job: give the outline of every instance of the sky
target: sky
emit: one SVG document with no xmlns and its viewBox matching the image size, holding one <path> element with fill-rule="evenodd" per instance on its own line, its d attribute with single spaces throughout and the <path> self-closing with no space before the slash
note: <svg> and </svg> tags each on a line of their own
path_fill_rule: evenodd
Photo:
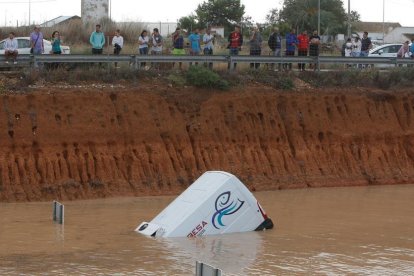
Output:
<svg viewBox="0 0 414 276">
<path fill-rule="evenodd" d="M 112 18 L 116 21 L 169 22 L 175 22 L 179 18 L 187 15 L 193 12 L 196 8 L 198 4 L 205 0 L 157 0 L 152 3 L 150 1 L 128 0 L 112 0 L 112 9 L 111 7 Z M 383 11 L 385 11 L 385 22 L 399 22 L 404 26 L 414 26 L 414 16 L 411 14 L 414 9 L 414 0 L 350 0 L 351 4 L 351 10 L 357 10 L 361 15 L 362 21 L 370 21 L 383 22 Z M 62 15 L 80 15 L 80 0 L 31 0 L 30 11 L 31 22 L 38 24 Z M 28 23 L 29 13 L 29 0 L 0 0 L 0 26 L 10 26 L 23 25 Z M 254 22 L 264 22 L 266 15 L 271 8 L 280 8 L 283 4 L 283 0 L 240 0 L 246 7 L 246 15 L 251 15 Z M 345 3 L 347 11 L 348 0 L 343 0 Z M 385 9 L 383 9 L 383 2 L 385 2 Z"/>
</svg>

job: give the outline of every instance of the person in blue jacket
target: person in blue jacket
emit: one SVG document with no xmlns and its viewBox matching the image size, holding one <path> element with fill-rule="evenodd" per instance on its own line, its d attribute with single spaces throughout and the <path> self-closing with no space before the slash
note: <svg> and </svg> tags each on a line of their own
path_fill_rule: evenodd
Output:
<svg viewBox="0 0 414 276">
<path fill-rule="evenodd" d="M 105 44 L 105 37 L 102 31 L 101 30 L 101 25 L 97 24 L 96 26 L 96 30 L 91 34 L 90 39 L 90 43 L 92 46 L 92 54 L 102 54 L 103 52 L 103 48 Z"/>
<path fill-rule="evenodd" d="M 292 29 L 290 33 L 286 35 L 286 56 L 294 56 L 298 42 L 298 41 L 295 31 L 296 33 L 295 29 Z M 290 70 L 292 69 L 292 63 L 288 63 L 286 67 Z"/>
</svg>

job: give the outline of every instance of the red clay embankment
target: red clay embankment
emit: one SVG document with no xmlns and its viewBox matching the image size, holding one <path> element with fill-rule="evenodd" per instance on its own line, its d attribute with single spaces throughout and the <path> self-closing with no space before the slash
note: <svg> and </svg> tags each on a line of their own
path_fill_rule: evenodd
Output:
<svg viewBox="0 0 414 276">
<path fill-rule="evenodd" d="M 280 92 L 264 87 L 252 87 L 243 92 L 226 92 L 188 91 L 170 88 L 148 87 L 150 88 L 124 89 L 118 93 L 97 89 L 74 89 L 57 92 L 41 89 L 22 95 L 4 95 L 0 97 L 0 201 L 32 201 L 58 199 L 68 200 L 115 196 L 134 196 L 176 194 L 183 190 L 206 170 L 224 170 L 235 174 L 253 190 L 265 190 L 310 187 L 414 183 L 414 95 L 409 92 L 353 92 L 349 90 L 331 91 Z"/>
</svg>

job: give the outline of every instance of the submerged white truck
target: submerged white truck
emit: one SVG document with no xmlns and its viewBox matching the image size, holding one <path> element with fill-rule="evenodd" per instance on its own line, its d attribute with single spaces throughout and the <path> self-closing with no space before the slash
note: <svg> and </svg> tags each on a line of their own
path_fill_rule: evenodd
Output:
<svg viewBox="0 0 414 276">
<path fill-rule="evenodd" d="M 205 173 L 198 179 L 158 215 L 150 222 L 143 222 L 136 229 L 136 231 L 147 236 L 158 237 L 199 237 L 199 236 L 252 231 L 259 231 L 273 228 L 273 222 L 267 215 L 254 196 L 237 177 L 229 173 L 218 171 L 210 171 Z"/>
</svg>

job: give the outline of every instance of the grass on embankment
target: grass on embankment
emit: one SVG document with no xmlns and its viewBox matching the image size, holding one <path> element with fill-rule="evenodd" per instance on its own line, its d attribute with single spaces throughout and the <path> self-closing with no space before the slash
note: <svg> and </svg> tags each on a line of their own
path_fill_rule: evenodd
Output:
<svg viewBox="0 0 414 276">
<path fill-rule="evenodd" d="M 368 70 L 357 70 L 353 69 L 347 70 L 324 72 L 275 72 L 262 66 L 259 70 L 241 69 L 237 72 L 219 71 L 212 71 L 202 66 L 193 66 L 185 70 L 169 69 L 138 71 L 125 67 L 118 69 L 105 65 L 99 66 L 95 65 L 89 66 L 85 65 L 70 69 L 62 68 L 50 70 L 35 71 L 29 70 L 18 73 L 13 77 L 0 76 L 0 94 L 11 92 L 23 92 L 32 85 L 39 84 L 64 84 L 73 85 L 95 83 L 133 85 L 138 87 L 140 83 L 155 84 L 162 84 L 177 87 L 191 86 L 208 89 L 225 90 L 233 87 L 240 88 L 254 83 L 258 83 L 281 90 L 303 89 L 303 85 L 310 88 L 346 88 L 363 87 L 384 89 L 410 87 L 414 86 L 414 68 L 400 67 L 388 71 Z M 297 87 L 298 82 L 302 87 Z"/>
</svg>

